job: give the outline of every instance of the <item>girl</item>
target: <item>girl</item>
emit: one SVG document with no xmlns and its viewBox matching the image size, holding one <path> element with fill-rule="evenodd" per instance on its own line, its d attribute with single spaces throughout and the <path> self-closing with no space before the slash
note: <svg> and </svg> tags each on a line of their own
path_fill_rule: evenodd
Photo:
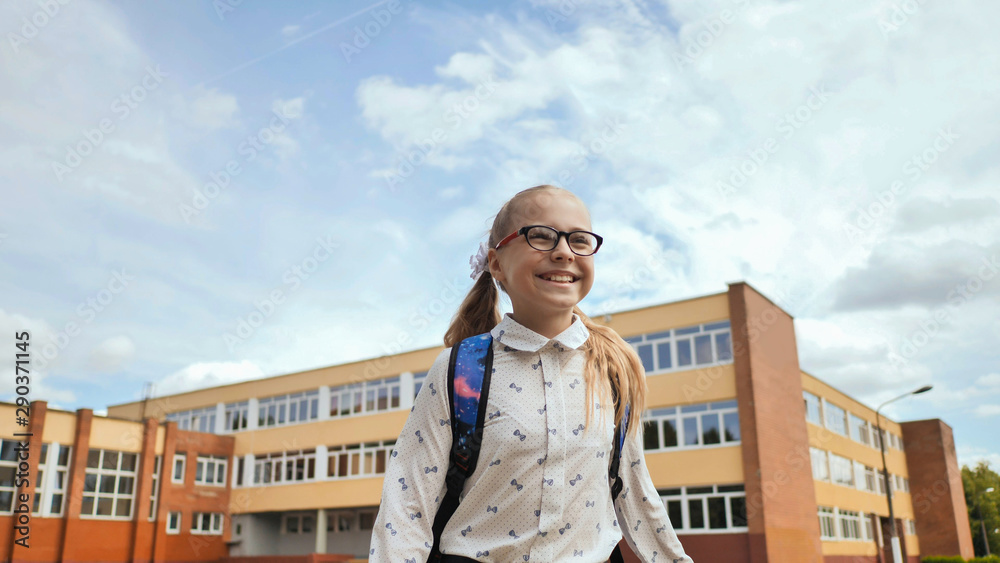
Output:
<svg viewBox="0 0 1000 563">
<path fill-rule="evenodd" d="M 574 194 L 547 184 L 519 192 L 500 209 L 489 232 L 489 241 L 472 260 L 474 284 L 444 337 L 449 348 L 470 335 L 492 333 L 494 356 L 487 412 L 478 464 L 464 485 L 462 500 L 439 539 L 443 562 L 605 562 L 622 537 L 644 562 L 690 563 L 669 522 L 668 516 L 646 469 L 639 433 L 646 389 L 643 368 L 635 351 L 613 330 L 593 323 L 576 305 L 590 292 L 594 279 L 594 255 L 603 240 L 592 232 L 588 209 Z M 447 379 L 450 348 L 444 349 L 432 365 L 394 449 L 385 475 L 381 505 L 371 541 L 371 561 L 399 563 L 425 563 L 433 545 L 432 522 L 446 490 L 445 480 L 452 440 Z M 622 420 L 625 404 L 631 405 L 630 422 L 618 472 L 624 484 L 616 501 L 612 502 L 608 475 L 615 425 Z M 497 286 L 509 296 L 514 312 L 499 316 Z M 617 409 L 613 398 L 612 383 L 622 396 Z"/>
</svg>

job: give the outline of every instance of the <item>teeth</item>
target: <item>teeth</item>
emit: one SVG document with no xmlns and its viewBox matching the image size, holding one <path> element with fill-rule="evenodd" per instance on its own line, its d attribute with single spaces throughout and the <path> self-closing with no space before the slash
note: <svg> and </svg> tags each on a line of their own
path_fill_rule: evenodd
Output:
<svg viewBox="0 0 1000 563">
<path fill-rule="evenodd" d="M 560 282 L 573 282 L 573 276 L 561 275 L 550 275 L 548 276 L 543 276 L 543 279 Z"/>
</svg>

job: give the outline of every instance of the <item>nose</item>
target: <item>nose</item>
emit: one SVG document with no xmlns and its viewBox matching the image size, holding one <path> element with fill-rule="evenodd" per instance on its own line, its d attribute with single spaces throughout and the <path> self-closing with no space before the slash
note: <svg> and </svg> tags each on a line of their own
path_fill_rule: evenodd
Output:
<svg viewBox="0 0 1000 563">
<path fill-rule="evenodd" d="M 551 252 L 551 259 L 556 260 L 564 260 L 570 262 L 574 260 L 576 255 L 570 249 L 568 241 L 568 235 L 557 235 L 559 236 L 556 247 Z"/>
</svg>

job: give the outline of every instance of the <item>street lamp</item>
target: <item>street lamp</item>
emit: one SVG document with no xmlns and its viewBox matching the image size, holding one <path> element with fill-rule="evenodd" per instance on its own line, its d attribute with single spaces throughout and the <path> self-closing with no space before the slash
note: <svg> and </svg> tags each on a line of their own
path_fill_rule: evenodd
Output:
<svg viewBox="0 0 1000 563">
<path fill-rule="evenodd" d="M 985 549 L 985 554 L 988 558 L 990 555 L 990 550 L 988 537 L 986 535 L 985 522 L 984 522 L 981 510 L 981 498 L 982 494 L 990 493 L 994 491 L 994 487 L 989 487 L 981 493 L 977 494 L 977 500 L 976 502 L 978 515 L 981 522 L 981 528 Z"/>
<path fill-rule="evenodd" d="M 888 474 L 885 458 L 885 437 L 880 426 L 879 412 L 882 408 L 891 403 L 909 396 L 923 393 L 932 389 L 931 384 L 902 395 L 881 404 L 876 410 L 876 424 L 878 433 L 883 467 L 882 470 L 885 489 L 888 504 L 890 524 L 890 539 L 893 558 L 894 563 L 902 563 L 902 559 L 898 533 L 896 527 L 892 502 L 891 485 Z"/>
</svg>

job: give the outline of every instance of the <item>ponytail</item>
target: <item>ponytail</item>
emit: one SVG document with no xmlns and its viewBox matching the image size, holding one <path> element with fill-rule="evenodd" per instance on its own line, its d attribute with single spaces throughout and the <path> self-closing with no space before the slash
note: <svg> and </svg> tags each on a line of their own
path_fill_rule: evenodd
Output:
<svg viewBox="0 0 1000 563">
<path fill-rule="evenodd" d="M 584 378 L 587 388 L 586 400 L 588 405 L 593 404 L 595 392 L 603 404 L 610 403 L 612 398 L 611 384 L 617 389 L 618 397 L 614 419 L 616 427 L 622 422 L 626 404 L 630 409 L 630 420 L 628 435 L 634 435 L 640 425 L 637 421 L 645 408 L 646 384 L 643 367 L 635 350 L 613 329 L 595 323 L 576 306 L 572 310 L 582 321 L 590 333 L 584 347 L 586 351 Z M 585 424 L 589 426 L 590 416 L 592 409 L 588 409 Z"/>
<path fill-rule="evenodd" d="M 444 347 L 452 347 L 468 337 L 488 332 L 502 320 L 499 308 L 499 292 L 488 269 L 486 269 L 479 277 L 461 304 L 457 313 L 444 337 Z"/>
</svg>

